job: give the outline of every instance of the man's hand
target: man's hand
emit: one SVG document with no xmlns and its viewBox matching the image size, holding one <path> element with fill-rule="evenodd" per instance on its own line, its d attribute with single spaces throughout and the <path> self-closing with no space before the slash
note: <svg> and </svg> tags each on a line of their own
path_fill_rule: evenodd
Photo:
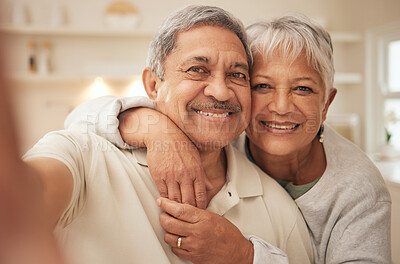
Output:
<svg viewBox="0 0 400 264">
<path fill-rule="evenodd" d="M 165 212 L 160 215 L 160 223 L 166 232 L 164 239 L 167 244 L 171 246 L 172 252 L 179 257 L 195 263 L 252 263 L 254 252 L 252 243 L 243 236 L 236 226 L 223 217 L 218 215 L 189 205 L 181 204 L 162 198 L 158 198 L 157 203 Z M 178 238 L 181 238 L 181 243 L 178 249 Z"/>
<path fill-rule="evenodd" d="M 153 179 L 159 191 L 161 197 L 165 197 L 177 202 L 193 205 L 204 209 L 207 205 L 207 199 L 206 186 L 210 186 L 202 166 L 200 156 L 198 150 L 182 131 L 167 117 L 161 113 L 147 108 L 137 108 L 126 111 L 119 116 L 120 122 L 119 130 L 124 141 L 133 146 L 143 147 L 147 147 L 147 157 L 149 169 Z"/>
</svg>

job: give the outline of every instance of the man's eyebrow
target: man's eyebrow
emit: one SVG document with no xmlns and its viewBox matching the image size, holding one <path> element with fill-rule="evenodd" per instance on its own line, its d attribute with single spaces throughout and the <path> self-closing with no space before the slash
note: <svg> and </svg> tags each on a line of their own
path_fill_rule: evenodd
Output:
<svg viewBox="0 0 400 264">
<path fill-rule="evenodd" d="M 198 63 L 207 63 L 209 62 L 209 58 L 204 56 L 193 56 L 195 57 L 191 57 L 183 62 L 185 63 L 183 64 Z"/>
<path fill-rule="evenodd" d="M 193 63 L 204 63 L 208 64 L 209 62 L 209 58 L 205 56 L 194 56 L 184 61 L 183 65 L 185 65 Z M 236 62 L 235 64 L 234 62 L 233 68 L 239 68 L 244 70 L 248 72 L 249 70 L 249 68 L 247 64 L 246 63 Z"/>
<path fill-rule="evenodd" d="M 209 59 L 207 57 L 203 56 L 197 56 L 192 59 L 198 62 L 202 62 L 207 63 L 209 62 Z"/>
<path fill-rule="evenodd" d="M 248 72 L 249 70 L 249 68 L 247 64 L 243 63 L 240 63 L 238 62 L 234 64 L 234 68 L 239 68 L 244 70 Z"/>
</svg>

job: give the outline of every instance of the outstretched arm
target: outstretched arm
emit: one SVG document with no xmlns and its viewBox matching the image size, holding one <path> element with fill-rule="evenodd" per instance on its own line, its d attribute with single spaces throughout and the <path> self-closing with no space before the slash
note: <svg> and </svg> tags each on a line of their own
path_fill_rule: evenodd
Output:
<svg viewBox="0 0 400 264">
<path fill-rule="evenodd" d="M 0 263 L 15 264 L 25 263 L 44 264 L 63 263 L 58 250 L 56 243 L 52 234 L 53 229 L 52 220 L 48 217 L 45 199 L 44 191 L 47 187 L 42 182 L 38 172 L 27 165 L 19 158 L 18 148 L 11 110 L 8 100 L 7 91 L 4 81 L 0 79 L 0 127 L 3 127 L 0 131 L 0 232 Z"/>
</svg>

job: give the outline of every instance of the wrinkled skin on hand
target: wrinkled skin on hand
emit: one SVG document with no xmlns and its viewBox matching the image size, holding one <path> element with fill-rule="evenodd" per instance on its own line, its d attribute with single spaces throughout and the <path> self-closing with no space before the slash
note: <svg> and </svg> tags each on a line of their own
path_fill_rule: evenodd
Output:
<svg viewBox="0 0 400 264">
<path fill-rule="evenodd" d="M 151 109 L 139 108 L 127 110 L 119 116 L 120 123 L 119 130 L 124 141 L 133 146 L 147 148 L 147 157 L 149 170 L 161 196 L 180 203 L 190 204 L 199 208 L 206 208 L 207 202 L 207 198 L 206 187 L 211 187 L 202 166 L 201 159 L 198 150 L 183 132 L 167 117 L 161 113 Z"/>
<path fill-rule="evenodd" d="M 199 208 L 205 209 L 207 204 L 207 197 L 204 171 L 202 167 L 200 156 L 196 148 L 193 146 L 188 149 L 165 151 L 158 151 L 157 148 L 152 147 L 148 148 L 147 157 L 149 170 L 158 189 L 161 197 L 165 197 L 177 202 L 196 206 Z"/>
<path fill-rule="evenodd" d="M 166 232 L 164 239 L 167 244 L 171 246 L 172 252 L 179 257 L 190 261 L 194 263 L 219 263 L 223 264 L 230 263 L 252 263 L 254 253 L 252 243 L 246 239 L 235 225 L 223 217 L 214 213 L 185 204 L 181 204 L 162 198 L 156 201 L 165 212 L 160 215 L 160 223 Z M 182 237 L 181 248 L 177 247 L 178 237 Z"/>
</svg>

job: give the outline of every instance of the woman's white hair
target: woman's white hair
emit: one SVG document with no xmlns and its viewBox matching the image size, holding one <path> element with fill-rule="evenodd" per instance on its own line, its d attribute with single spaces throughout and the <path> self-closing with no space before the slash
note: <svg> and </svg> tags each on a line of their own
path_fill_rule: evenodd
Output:
<svg viewBox="0 0 400 264">
<path fill-rule="evenodd" d="M 326 91 L 325 98 L 331 88 L 333 88 L 334 75 L 333 52 L 331 38 L 328 32 L 321 26 L 304 15 L 298 14 L 284 16 L 270 21 L 260 21 L 252 24 L 247 27 L 248 38 L 253 56 L 260 54 L 268 58 L 268 56 L 275 52 L 279 52 L 280 55 L 292 62 L 304 51 L 309 64 L 319 73 L 324 83 Z"/>
</svg>

